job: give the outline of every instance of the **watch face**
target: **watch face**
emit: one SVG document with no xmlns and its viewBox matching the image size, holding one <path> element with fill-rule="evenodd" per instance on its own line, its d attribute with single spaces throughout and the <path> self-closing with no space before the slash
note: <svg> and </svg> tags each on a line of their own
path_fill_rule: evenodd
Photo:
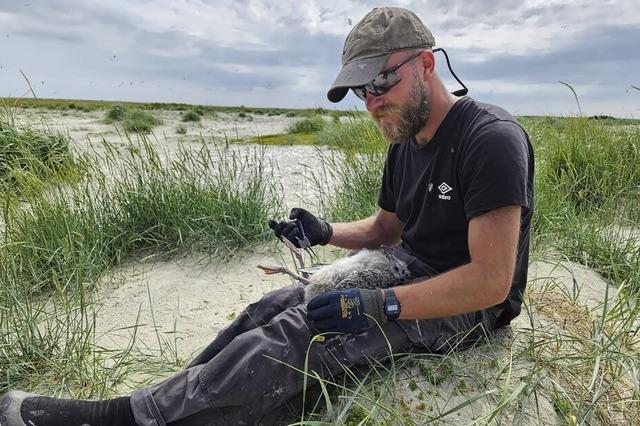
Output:
<svg viewBox="0 0 640 426">
<path fill-rule="evenodd" d="M 391 289 L 387 289 L 385 292 L 385 299 L 384 308 L 385 314 L 389 320 L 394 320 L 398 318 L 401 310 L 401 306 L 396 296 L 394 291 Z"/>
<path fill-rule="evenodd" d="M 394 302 L 392 302 L 386 306 L 386 309 L 388 313 L 395 313 L 399 311 L 399 307 L 398 303 Z"/>
</svg>

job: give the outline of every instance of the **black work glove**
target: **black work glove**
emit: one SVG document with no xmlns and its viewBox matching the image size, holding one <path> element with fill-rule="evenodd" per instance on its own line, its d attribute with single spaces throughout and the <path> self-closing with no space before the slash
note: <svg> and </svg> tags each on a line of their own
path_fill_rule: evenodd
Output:
<svg viewBox="0 0 640 426">
<path fill-rule="evenodd" d="M 273 219 L 269 220 L 269 227 L 274 230 L 275 236 L 280 239 L 286 238 L 293 243 L 297 248 L 301 246 L 296 238 L 303 238 L 297 223 L 296 219 L 301 223 L 304 229 L 305 236 L 309 239 L 311 246 L 318 245 L 326 245 L 331 238 L 333 231 L 331 225 L 327 222 L 316 218 L 313 214 L 306 210 L 301 208 L 293 208 L 289 214 L 290 221 L 282 221 L 278 222 Z"/>
<path fill-rule="evenodd" d="M 307 305 L 308 317 L 320 332 L 333 332 L 358 333 L 377 324 L 383 324 L 387 322 L 387 318 L 384 312 L 384 296 L 380 289 L 371 290 L 355 288 L 328 292 L 315 297 Z"/>
</svg>

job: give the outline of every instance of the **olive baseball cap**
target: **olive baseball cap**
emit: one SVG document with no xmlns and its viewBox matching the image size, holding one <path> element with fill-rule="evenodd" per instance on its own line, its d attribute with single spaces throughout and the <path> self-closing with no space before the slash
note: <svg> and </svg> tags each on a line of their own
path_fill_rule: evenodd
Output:
<svg viewBox="0 0 640 426">
<path fill-rule="evenodd" d="M 338 102 L 344 98 L 350 88 L 362 86 L 374 79 L 382 70 L 388 59 L 394 52 L 408 49 L 419 48 L 431 49 L 435 44 L 435 40 L 431 32 L 414 13 L 404 8 L 390 7 L 372 9 L 352 30 L 346 38 L 342 54 L 342 68 L 327 94 L 328 99 L 332 102 Z"/>
</svg>

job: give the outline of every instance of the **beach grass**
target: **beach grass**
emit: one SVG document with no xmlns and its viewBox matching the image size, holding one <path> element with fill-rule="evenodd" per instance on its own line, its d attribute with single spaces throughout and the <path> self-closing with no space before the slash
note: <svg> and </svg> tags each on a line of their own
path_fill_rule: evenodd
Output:
<svg viewBox="0 0 640 426">
<path fill-rule="evenodd" d="M 28 207 L 14 206 L 3 209 L 4 224 L 0 240 L 0 365 L 3 374 L 0 380 L 0 390 L 20 385 L 29 388 L 50 383 L 57 389 L 61 383 L 73 395 L 85 394 L 93 375 L 101 374 L 102 365 L 120 359 L 123 365 L 131 365 L 137 358 L 128 359 L 130 349 L 114 353 L 94 347 L 94 305 L 91 299 L 91 291 L 102 277 L 126 259 L 157 253 L 167 256 L 180 251 L 192 251 L 225 259 L 268 238 L 270 234 L 265 218 L 282 216 L 280 201 L 268 163 L 260 148 L 241 153 L 205 143 L 197 150 L 181 149 L 170 155 L 143 138 L 121 147 L 106 143 L 96 154 L 86 181 L 52 187 L 46 195 L 33 200 Z M 104 371 L 107 376 L 95 383 L 104 390 L 90 395 L 102 395 L 128 375 L 110 367 Z"/>
<path fill-rule="evenodd" d="M 288 133 L 293 134 L 303 134 L 316 133 L 322 130 L 326 126 L 326 121 L 320 116 L 311 116 L 295 122 L 288 127 Z"/>
<path fill-rule="evenodd" d="M 328 151 L 318 151 L 317 156 L 323 160 L 323 167 L 318 170 L 310 170 L 311 185 L 317 191 L 324 217 L 331 221 L 345 222 L 370 216 L 378 210 L 377 201 L 388 144 L 372 120 L 354 115 L 344 122 L 333 122 L 326 125 L 316 136 L 319 144 L 332 148 Z M 332 185 L 325 184 L 332 181 Z"/>
<path fill-rule="evenodd" d="M 201 116 L 203 115 L 203 111 L 201 110 L 190 110 L 185 112 L 182 116 L 181 120 L 184 122 L 200 122 L 201 120 Z"/>
<path fill-rule="evenodd" d="M 313 114 L 305 116 L 289 125 L 286 132 L 281 134 L 260 135 L 246 138 L 244 142 L 268 145 L 317 145 L 326 143 L 320 136 L 325 128 L 329 126 L 329 122 L 320 115 Z M 287 114 L 288 117 L 296 117 L 292 114 Z M 339 112 L 333 116 L 341 116 Z"/>
<path fill-rule="evenodd" d="M 80 157 L 72 153 L 70 149 L 70 139 L 67 134 L 53 130 L 45 126 L 38 127 L 19 124 L 15 119 L 15 110 L 5 107 L 0 110 L 0 201 L 8 201 L 16 196 L 27 198 L 39 194 L 47 185 L 50 180 L 72 180 L 82 173 L 82 162 Z"/>
<path fill-rule="evenodd" d="M 389 360 L 363 372 L 349 370 L 342 380 L 322 380 L 321 402 L 296 424 L 459 424 L 462 418 L 476 424 L 634 424 L 640 417 L 640 331 L 638 293 L 640 282 L 640 167 L 640 125 L 628 120 L 581 118 L 519 117 L 532 138 L 536 154 L 536 210 L 532 225 L 533 260 L 543 270 L 529 283 L 522 314 L 512 326 L 471 349 L 433 354 L 390 354 Z M 96 346 L 94 287 L 124 260 L 155 254 L 170 255 L 193 250 L 223 259 L 271 238 L 265 218 L 283 216 L 279 191 L 262 147 L 223 147 L 207 143 L 169 155 L 143 136 L 120 146 L 106 143 L 94 156 L 85 180 L 55 184 L 27 205 L 2 206 L 3 227 L 0 236 L 0 356 L 0 389 L 19 388 L 90 398 L 110 396 L 142 371 L 160 378 L 184 364 L 159 336 L 158 349 L 140 348 L 136 344 L 134 323 L 130 345 L 116 350 Z M 322 216 L 336 222 L 357 219 L 375 213 L 382 168 L 388 146 L 371 120 L 356 115 L 326 123 L 311 134 L 324 166 L 309 175 L 320 197 Z M 582 266 L 601 279 L 595 300 L 588 299 Z"/>
<path fill-rule="evenodd" d="M 135 133 L 146 134 L 151 133 L 154 127 L 162 123 L 162 120 L 158 118 L 151 112 L 144 110 L 127 108 L 120 105 L 115 105 L 106 112 L 104 121 L 108 124 L 119 123 L 126 132 L 131 133 Z"/>
</svg>

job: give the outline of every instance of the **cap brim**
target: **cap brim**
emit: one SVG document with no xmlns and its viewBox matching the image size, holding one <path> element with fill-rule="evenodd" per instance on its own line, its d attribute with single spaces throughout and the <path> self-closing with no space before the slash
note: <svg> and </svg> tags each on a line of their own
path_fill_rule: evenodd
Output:
<svg viewBox="0 0 640 426">
<path fill-rule="evenodd" d="M 347 64 L 342 68 L 328 92 L 327 96 L 330 101 L 336 103 L 343 99 L 351 87 L 357 87 L 362 86 L 374 79 L 382 70 L 388 59 L 391 54 L 357 60 L 351 62 Z"/>
</svg>

